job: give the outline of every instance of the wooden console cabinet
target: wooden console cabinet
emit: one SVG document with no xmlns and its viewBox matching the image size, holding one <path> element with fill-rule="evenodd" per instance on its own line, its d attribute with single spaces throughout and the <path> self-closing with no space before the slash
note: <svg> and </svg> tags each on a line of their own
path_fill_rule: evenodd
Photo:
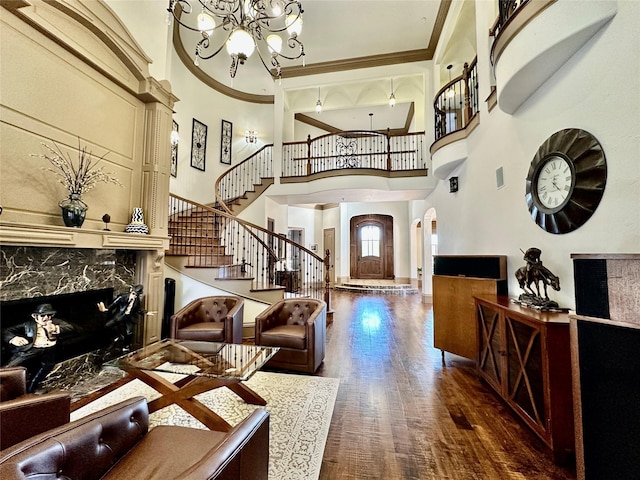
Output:
<svg viewBox="0 0 640 480">
<path fill-rule="evenodd" d="M 444 356 L 445 351 L 474 360 L 477 356 L 477 333 L 474 296 L 507 295 L 507 261 L 506 256 L 435 256 L 433 288 L 434 346 L 442 351 Z"/>
<path fill-rule="evenodd" d="M 572 459 L 575 450 L 571 370 L 569 315 L 562 313 L 542 312 L 512 304 L 508 297 L 475 297 L 478 327 L 478 349 L 477 368 L 479 376 L 489 384 L 527 425 L 536 433 L 551 450 L 555 463 L 565 463 Z"/>
</svg>

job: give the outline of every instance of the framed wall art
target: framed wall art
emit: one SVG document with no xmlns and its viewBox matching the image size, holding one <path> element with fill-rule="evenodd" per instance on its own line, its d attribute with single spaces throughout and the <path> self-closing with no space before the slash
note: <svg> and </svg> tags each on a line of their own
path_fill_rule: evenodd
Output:
<svg viewBox="0 0 640 480">
<path fill-rule="evenodd" d="M 232 123 L 226 120 L 222 120 L 221 129 L 221 146 L 220 159 L 221 163 L 231 165 L 232 143 Z"/>
<path fill-rule="evenodd" d="M 172 122 L 171 145 L 171 155 L 170 176 L 177 177 L 178 150 L 179 134 L 179 127 L 177 122 L 174 119 Z"/>
<path fill-rule="evenodd" d="M 207 126 L 201 122 L 194 118 L 193 120 L 192 133 L 191 162 L 191 166 L 201 171 L 205 171 L 206 148 L 207 130 Z"/>
</svg>

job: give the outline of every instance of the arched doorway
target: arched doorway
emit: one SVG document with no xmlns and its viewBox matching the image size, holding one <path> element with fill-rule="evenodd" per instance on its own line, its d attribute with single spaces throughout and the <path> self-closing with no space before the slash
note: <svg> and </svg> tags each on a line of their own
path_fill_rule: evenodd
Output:
<svg viewBox="0 0 640 480">
<path fill-rule="evenodd" d="M 350 277 L 358 279 L 394 279 L 393 230 L 393 217 L 389 215 L 367 214 L 352 217 L 350 221 Z"/>
</svg>

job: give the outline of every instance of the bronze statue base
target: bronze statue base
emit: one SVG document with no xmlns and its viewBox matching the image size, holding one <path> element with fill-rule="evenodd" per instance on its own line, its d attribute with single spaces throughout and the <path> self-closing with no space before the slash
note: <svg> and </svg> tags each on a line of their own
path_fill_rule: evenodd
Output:
<svg viewBox="0 0 640 480">
<path fill-rule="evenodd" d="M 544 299 L 538 296 L 527 293 L 523 293 L 517 299 L 512 299 L 512 302 L 516 303 L 522 306 L 542 311 L 563 312 L 567 312 L 570 310 L 567 308 L 563 308 L 559 307 L 558 303 L 552 300 Z"/>
</svg>

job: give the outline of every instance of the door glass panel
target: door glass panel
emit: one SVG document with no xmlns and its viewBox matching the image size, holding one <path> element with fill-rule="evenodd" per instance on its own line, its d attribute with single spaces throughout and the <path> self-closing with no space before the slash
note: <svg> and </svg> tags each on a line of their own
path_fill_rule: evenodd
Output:
<svg viewBox="0 0 640 480">
<path fill-rule="evenodd" d="M 372 225 L 364 226 L 361 230 L 361 251 L 363 257 L 369 256 L 380 257 L 380 238 L 381 236 L 380 227 Z"/>
</svg>

